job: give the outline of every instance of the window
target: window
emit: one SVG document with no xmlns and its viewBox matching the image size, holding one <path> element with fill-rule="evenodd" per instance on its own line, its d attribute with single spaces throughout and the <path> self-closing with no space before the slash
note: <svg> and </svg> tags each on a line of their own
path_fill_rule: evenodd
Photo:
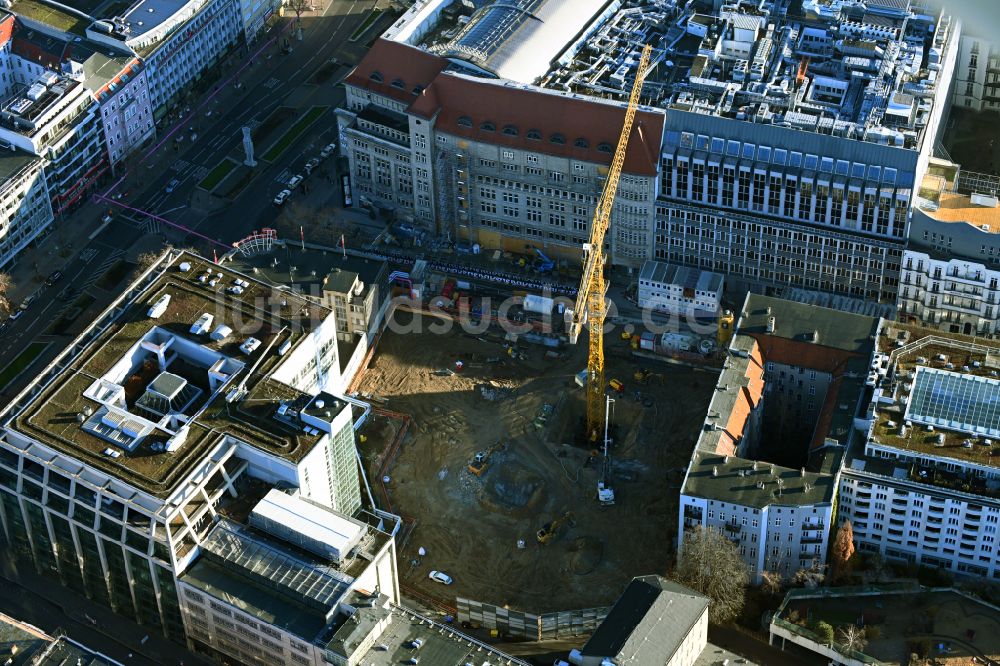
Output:
<svg viewBox="0 0 1000 666">
<path fill-rule="evenodd" d="M 457 121 L 457 124 L 462 127 L 472 127 L 472 119 L 467 116 L 460 116 Z"/>
<path fill-rule="evenodd" d="M 514 152 L 505 150 L 503 151 L 502 152 L 502 158 L 509 161 L 514 159 Z"/>
<path fill-rule="evenodd" d="M 610 144 L 603 142 L 598 144 L 597 149 L 598 152 L 607 153 L 612 153 L 612 148 Z"/>
<path fill-rule="evenodd" d="M 574 142 L 574 147 L 582 149 L 586 149 L 589 148 L 589 143 L 586 139 L 582 138 L 577 138 Z"/>
<path fill-rule="evenodd" d="M 398 89 L 405 90 L 406 86 L 402 79 L 397 78 L 392 81 L 391 86 Z"/>
<path fill-rule="evenodd" d="M 506 125 L 502 130 L 502 134 L 509 136 L 518 136 L 518 130 L 515 126 L 511 125 Z"/>
<path fill-rule="evenodd" d="M 566 142 L 565 138 L 561 133 L 556 133 L 551 135 L 549 141 L 553 144 L 560 145 L 564 145 Z"/>
<path fill-rule="evenodd" d="M 496 127 L 494 123 L 488 121 L 481 123 L 480 128 L 481 131 L 492 132 L 496 132 Z"/>
<path fill-rule="evenodd" d="M 542 137 L 540 131 L 536 129 L 530 129 L 526 134 L 526 138 L 530 140 L 540 141 Z"/>
<path fill-rule="evenodd" d="M 380 83 L 384 81 L 383 75 L 378 71 L 373 71 L 369 77 L 372 81 Z"/>
</svg>

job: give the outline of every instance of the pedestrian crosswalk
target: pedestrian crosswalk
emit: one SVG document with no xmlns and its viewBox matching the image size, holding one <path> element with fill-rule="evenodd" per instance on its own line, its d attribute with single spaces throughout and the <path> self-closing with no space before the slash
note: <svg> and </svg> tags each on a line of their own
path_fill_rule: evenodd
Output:
<svg viewBox="0 0 1000 666">
<path fill-rule="evenodd" d="M 125 254 L 125 250 L 116 249 L 107 254 L 102 262 L 93 270 L 87 272 L 86 276 L 81 276 L 80 280 L 75 284 L 75 288 L 80 292 L 82 292 L 91 286 L 102 276 L 116 264 Z"/>
</svg>

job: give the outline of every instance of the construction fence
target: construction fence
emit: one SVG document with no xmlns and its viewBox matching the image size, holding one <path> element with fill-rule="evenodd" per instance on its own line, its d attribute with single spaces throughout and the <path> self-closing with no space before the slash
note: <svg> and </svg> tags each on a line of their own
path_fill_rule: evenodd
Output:
<svg viewBox="0 0 1000 666">
<path fill-rule="evenodd" d="M 593 633 L 597 627 L 608 615 L 611 607 L 603 607 L 536 614 L 510 609 L 463 598 L 456 598 L 458 622 L 466 622 L 475 627 L 495 631 L 508 638 L 519 638 L 532 641 L 574 637 Z"/>
</svg>

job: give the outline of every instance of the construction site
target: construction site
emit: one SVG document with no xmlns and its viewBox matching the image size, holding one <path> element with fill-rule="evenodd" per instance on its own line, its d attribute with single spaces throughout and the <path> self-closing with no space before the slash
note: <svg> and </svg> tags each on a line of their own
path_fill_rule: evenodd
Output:
<svg viewBox="0 0 1000 666">
<path fill-rule="evenodd" d="M 609 605 L 634 575 L 666 572 L 674 549 L 678 491 L 716 374 L 658 362 L 638 381 L 631 346 L 619 340 L 606 342 L 607 377 L 622 384 L 624 392 L 611 391 L 610 420 L 615 434 L 609 447 L 610 479 L 615 504 L 601 504 L 597 490 L 602 474 L 602 444 L 581 443 L 578 436 L 585 413 L 585 390 L 574 379 L 588 361 L 585 343 L 554 351 L 537 345 L 512 345 L 496 334 L 470 335 L 456 329 L 445 334 L 385 332 L 357 390 L 377 406 L 375 415 L 361 432 L 365 441 L 360 445 L 368 471 L 393 512 L 403 515 L 406 527 L 398 552 L 401 584 L 411 596 L 452 606 L 461 597 L 538 613 Z M 449 587 L 428 578 L 430 570 L 446 572 L 454 581 Z M 404 326 L 411 314 L 397 309 L 395 316 Z"/>
</svg>

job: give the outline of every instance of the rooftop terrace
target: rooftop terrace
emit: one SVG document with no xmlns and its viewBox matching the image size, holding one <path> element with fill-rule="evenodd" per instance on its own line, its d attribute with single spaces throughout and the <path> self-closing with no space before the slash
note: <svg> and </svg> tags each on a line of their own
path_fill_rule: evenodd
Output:
<svg viewBox="0 0 1000 666">
<path fill-rule="evenodd" d="M 302 339 L 330 314 L 328 310 L 284 291 L 279 291 L 193 255 L 184 254 L 147 274 L 82 335 L 6 410 L 4 424 L 9 430 L 52 448 L 161 498 L 165 496 L 227 435 L 296 462 L 320 440 L 320 433 L 275 415 L 282 402 L 303 410 L 312 397 L 270 377 L 285 358 L 275 351 L 287 342 L 291 354 Z M 192 324 L 205 313 L 214 318 L 204 335 L 192 334 Z M 157 319 L 149 316 L 150 307 L 167 294 L 170 302 Z M 262 344 L 248 355 L 239 346 L 252 335 Z M 223 325 L 232 329 L 227 337 L 217 341 L 208 335 Z M 163 416 L 163 390 L 173 395 L 169 414 Z M 239 386 L 247 392 L 243 400 L 226 401 Z M 229 293 L 238 278 L 248 283 L 241 293 Z"/>
<path fill-rule="evenodd" d="M 971 196 L 950 192 L 941 192 L 936 206 L 926 205 L 920 209 L 931 217 L 941 222 L 966 223 L 991 233 L 1000 233 L 1000 206 L 996 205 L 996 198 L 987 196 L 976 196 L 977 204 Z"/>
</svg>

